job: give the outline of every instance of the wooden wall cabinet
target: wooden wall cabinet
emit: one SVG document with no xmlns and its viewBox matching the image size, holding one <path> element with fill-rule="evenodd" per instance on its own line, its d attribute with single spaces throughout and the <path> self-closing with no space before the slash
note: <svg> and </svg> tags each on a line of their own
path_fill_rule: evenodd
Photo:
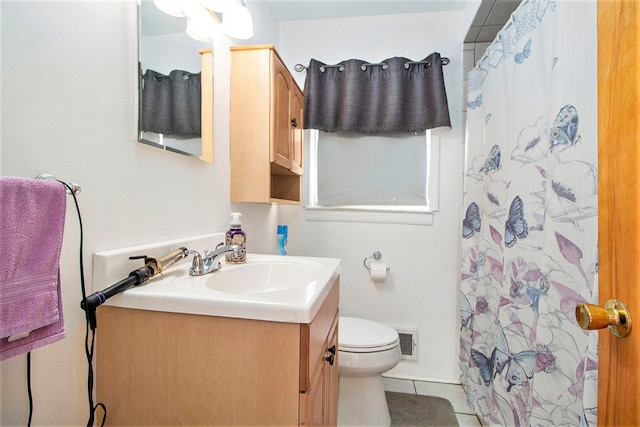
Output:
<svg viewBox="0 0 640 427">
<path fill-rule="evenodd" d="M 230 129 L 231 155 L 231 202 L 266 202 L 299 203 L 301 186 L 303 133 L 303 112 L 304 100 L 302 92 L 272 45 L 257 45 L 231 47 L 231 102 Z"/>
<path fill-rule="evenodd" d="M 97 399 L 107 406 L 107 425 L 271 425 L 286 426 L 337 425 L 337 395 L 338 319 L 339 277 L 310 324 L 287 323 L 131 309 L 104 305 L 98 309 L 97 360 Z M 327 350 L 335 345 L 335 355 Z"/>
</svg>

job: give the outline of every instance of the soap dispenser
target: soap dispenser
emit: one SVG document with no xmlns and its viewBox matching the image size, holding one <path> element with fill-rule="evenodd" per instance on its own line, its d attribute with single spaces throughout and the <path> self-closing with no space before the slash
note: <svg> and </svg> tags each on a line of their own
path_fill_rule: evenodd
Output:
<svg viewBox="0 0 640 427">
<path fill-rule="evenodd" d="M 225 245 L 239 245 L 241 248 L 237 255 L 233 252 L 226 254 L 225 259 L 226 263 L 231 264 L 240 264 L 246 262 L 246 233 L 241 228 L 241 223 L 240 219 L 241 213 L 237 212 L 233 212 L 231 215 L 232 219 L 230 224 L 230 228 L 225 235 Z"/>
</svg>

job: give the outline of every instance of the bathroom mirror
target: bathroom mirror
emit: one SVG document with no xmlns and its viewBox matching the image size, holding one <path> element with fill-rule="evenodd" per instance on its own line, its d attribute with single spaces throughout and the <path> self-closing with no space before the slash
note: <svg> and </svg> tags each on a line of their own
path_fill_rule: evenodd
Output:
<svg viewBox="0 0 640 427">
<path fill-rule="evenodd" d="M 210 42 L 197 41 L 189 36 L 186 31 L 187 22 L 186 18 L 167 15 L 156 7 L 153 0 L 138 0 L 138 141 L 142 143 L 209 162 L 213 162 L 213 54 Z"/>
</svg>

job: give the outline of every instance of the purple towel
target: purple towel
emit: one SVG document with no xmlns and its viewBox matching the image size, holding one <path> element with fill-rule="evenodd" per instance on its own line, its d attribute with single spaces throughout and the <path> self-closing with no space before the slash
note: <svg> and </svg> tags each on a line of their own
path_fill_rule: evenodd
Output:
<svg viewBox="0 0 640 427">
<path fill-rule="evenodd" d="M 0 177 L 0 361 L 32 350 L 57 341 L 64 338 L 64 325 L 59 275 L 59 261 L 63 236 L 66 207 L 66 189 L 60 182 L 9 177 Z"/>
</svg>

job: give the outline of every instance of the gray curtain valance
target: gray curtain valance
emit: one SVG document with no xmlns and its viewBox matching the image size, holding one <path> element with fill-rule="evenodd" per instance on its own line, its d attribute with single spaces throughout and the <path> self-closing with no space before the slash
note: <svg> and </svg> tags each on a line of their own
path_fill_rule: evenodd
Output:
<svg viewBox="0 0 640 427">
<path fill-rule="evenodd" d="M 372 64 L 356 59 L 347 60 L 335 65 L 327 65 L 312 58 L 307 69 L 304 91 L 305 99 L 304 128 L 332 132 L 344 130 L 366 133 L 374 133 L 391 131 L 418 132 L 437 127 L 451 126 L 444 83 L 440 53 L 433 53 L 423 60 L 415 62 L 405 58 L 397 57 L 387 59 L 378 64 Z"/>
<path fill-rule="evenodd" d="M 172 71 L 169 75 L 165 75 L 149 69 L 142 75 L 141 102 L 141 130 L 171 135 L 180 135 L 199 136 L 201 132 L 201 74 L 178 70 Z"/>
</svg>

